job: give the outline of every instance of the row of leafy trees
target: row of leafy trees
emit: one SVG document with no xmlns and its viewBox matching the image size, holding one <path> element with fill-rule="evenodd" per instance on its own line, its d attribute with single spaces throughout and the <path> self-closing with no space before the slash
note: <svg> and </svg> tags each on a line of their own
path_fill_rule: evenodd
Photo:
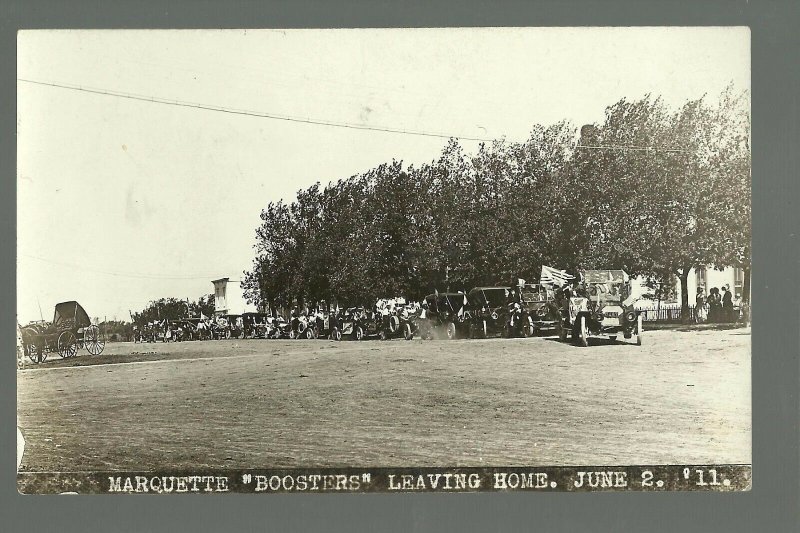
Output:
<svg viewBox="0 0 800 533">
<path fill-rule="evenodd" d="M 192 317 L 199 317 L 201 313 L 209 317 L 213 315 L 214 311 L 214 295 L 211 294 L 202 296 L 196 301 L 183 300 L 171 297 L 158 299 L 150 302 L 146 308 L 139 312 L 131 312 L 131 317 L 134 324 L 141 326 L 149 322 L 167 320 L 174 320 Z"/>
<path fill-rule="evenodd" d="M 518 277 L 535 280 L 543 264 L 569 269 L 618 268 L 662 282 L 680 278 L 683 309 L 688 308 L 687 277 L 692 266 L 742 267 L 745 272 L 744 298 L 749 294 L 751 204 L 749 95 L 728 88 L 712 103 L 706 96 L 670 110 L 659 97 L 648 96 L 638 101 L 622 100 L 607 108 L 604 123 L 577 128 L 565 121 L 547 126 L 536 125 L 525 142 L 496 141 L 481 145 L 476 154 L 466 154 L 456 139 L 450 139 L 437 160 L 414 167 L 395 160 L 321 188 L 319 183 L 298 192 L 294 202 L 270 202 L 261 214 L 262 224 L 256 229 L 255 260 L 241 283 L 249 303 L 272 309 L 303 301 L 334 300 L 346 305 L 399 294 L 418 299 L 436 289 L 461 289 L 484 284 L 509 283 Z"/>
<path fill-rule="evenodd" d="M 133 324 L 127 321 L 113 320 L 106 321 L 101 324 L 101 328 L 106 339 L 111 342 L 132 340 L 133 336 Z"/>
</svg>

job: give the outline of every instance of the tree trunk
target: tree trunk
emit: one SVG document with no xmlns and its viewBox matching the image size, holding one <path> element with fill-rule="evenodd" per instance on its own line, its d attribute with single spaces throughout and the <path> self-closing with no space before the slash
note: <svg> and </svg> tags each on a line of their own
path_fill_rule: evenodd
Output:
<svg viewBox="0 0 800 533">
<path fill-rule="evenodd" d="M 688 278 L 689 268 L 684 268 L 678 276 L 680 281 L 681 299 L 681 320 L 684 324 L 690 322 L 691 317 L 689 312 L 688 293 Z"/>
<path fill-rule="evenodd" d="M 660 317 L 660 313 L 661 295 L 659 290 L 659 294 L 657 302 L 656 317 L 656 321 L 658 321 Z"/>
<path fill-rule="evenodd" d="M 743 284 L 741 302 L 742 309 L 741 310 L 744 321 L 747 326 L 750 326 L 751 322 L 751 308 L 750 304 L 751 280 L 751 269 L 750 266 L 743 268 Z"/>
<path fill-rule="evenodd" d="M 743 279 L 742 298 L 742 302 L 748 304 L 750 303 L 751 271 L 750 267 L 743 267 Z"/>
</svg>

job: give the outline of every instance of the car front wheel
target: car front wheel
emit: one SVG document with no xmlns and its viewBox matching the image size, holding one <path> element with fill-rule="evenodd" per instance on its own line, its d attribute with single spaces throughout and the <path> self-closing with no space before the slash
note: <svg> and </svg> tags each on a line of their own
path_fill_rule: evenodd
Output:
<svg viewBox="0 0 800 533">
<path fill-rule="evenodd" d="M 641 314 L 637 317 L 636 339 L 637 346 L 642 346 L 643 322 L 643 318 Z"/>
<path fill-rule="evenodd" d="M 412 340 L 413 338 L 413 332 L 410 324 L 406 323 L 404 327 L 404 336 L 405 340 Z"/>
<path fill-rule="evenodd" d="M 581 316 L 579 320 L 578 339 L 578 344 L 583 347 L 588 347 L 588 328 L 586 322 L 586 316 Z"/>
<path fill-rule="evenodd" d="M 526 321 L 522 329 L 522 333 L 523 337 L 531 337 L 535 334 L 535 330 L 533 324 L 532 324 L 530 320 Z"/>
<path fill-rule="evenodd" d="M 559 324 L 558 328 L 558 332 L 559 340 L 564 343 L 567 339 L 567 337 L 568 331 L 563 322 Z"/>
<path fill-rule="evenodd" d="M 452 322 L 447 322 L 446 327 L 446 332 L 448 340 L 454 340 L 456 337 L 456 327 L 454 323 Z"/>
</svg>

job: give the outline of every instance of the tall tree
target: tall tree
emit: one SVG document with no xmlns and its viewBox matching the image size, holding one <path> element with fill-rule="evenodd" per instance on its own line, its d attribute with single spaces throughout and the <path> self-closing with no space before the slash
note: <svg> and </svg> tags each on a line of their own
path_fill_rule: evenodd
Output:
<svg viewBox="0 0 800 533">
<path fill-rule="evenodd" d="M 632 275 L 643 274 L 663 287 L 676 275 L 681 281 L 684 312 L 688 306 L 687 281 L 689 270 L 697 266 L 740 266 L 747 272 L 745 283 L 749 287 L 750 202 L 749 108 L 746 93 L 736 94 L 730 87 L 713 105 L 705 98 L 691 101 L 676 110 L 651 95 L 635 101 L 622 100 L 607 109 L 604 123 L 583 128 L 576 147 L 576 129 L 566 121 L 548 126 L 534 126 L 527 141 L 518 144 L 503 139 L 481 145 L 476 154 L 467 154 L 456 139 L 449 140 L 436 160 L 416 167 L 393 161 L 320 188 L 319 183 L 299 192 L 291 203 L 271 202 L 264 210 L 256 232 L 255 259 L 243 282 L 247 300 L 264 308 L 288 307 L 294 302 L 327 300 L 349 305 L 369 304 L 374 298 L 402 294 L 418 299 L 432 291 L 511 282 L 516 276 L 535 280 L 543 264 L 574 270 L 593 268 L 623 268 Z"/>
<path fill-rule="evenodd" d="M 670 112 L 660 99 L 647 98 L 634 102 L 621 101 L 608 109 L 605 123 L 595 131 L 592 148 L 579 152 L 575 162 L 587 215 L 587 228 L 592 237 L 584 261 L 591 265 L 620 265 L 630 272 L 662 276 L 668 271 L 680 279 L 682 315 L 688 317 L 688 276 L 691 269 L 708 265 L 720 268 L 743 262 L 749 245 L 749 226 L 741 220 L 750 215 L 744 203 L 749 204 L 749 149 L 745 141 L 750 135 L 740 130 L 747 122 L 737 110 L 744 98 L 733 98 L 726 92 L 717 106 L 710 105 L 704 98 L 688 102 L 675 112 Z M 737 146 L 736 157 L 726 152 L 731 145 Z"/>
</svg>

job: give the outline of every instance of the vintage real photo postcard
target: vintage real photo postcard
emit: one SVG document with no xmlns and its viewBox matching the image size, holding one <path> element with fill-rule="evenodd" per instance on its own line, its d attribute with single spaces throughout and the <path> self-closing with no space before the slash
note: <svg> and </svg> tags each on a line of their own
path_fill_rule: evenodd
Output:
<svg viewBox="0 0 800 533">
<path fill-rule="evenodd" d="M 17 484 L 22 493 L 307 493 L 449 491 L 748 491 L 751 483 L 751 290 L 750 32 L 742 27 L 558 28 L 22 31 L 18 33 L 17 100 Z"/>
</svg>

